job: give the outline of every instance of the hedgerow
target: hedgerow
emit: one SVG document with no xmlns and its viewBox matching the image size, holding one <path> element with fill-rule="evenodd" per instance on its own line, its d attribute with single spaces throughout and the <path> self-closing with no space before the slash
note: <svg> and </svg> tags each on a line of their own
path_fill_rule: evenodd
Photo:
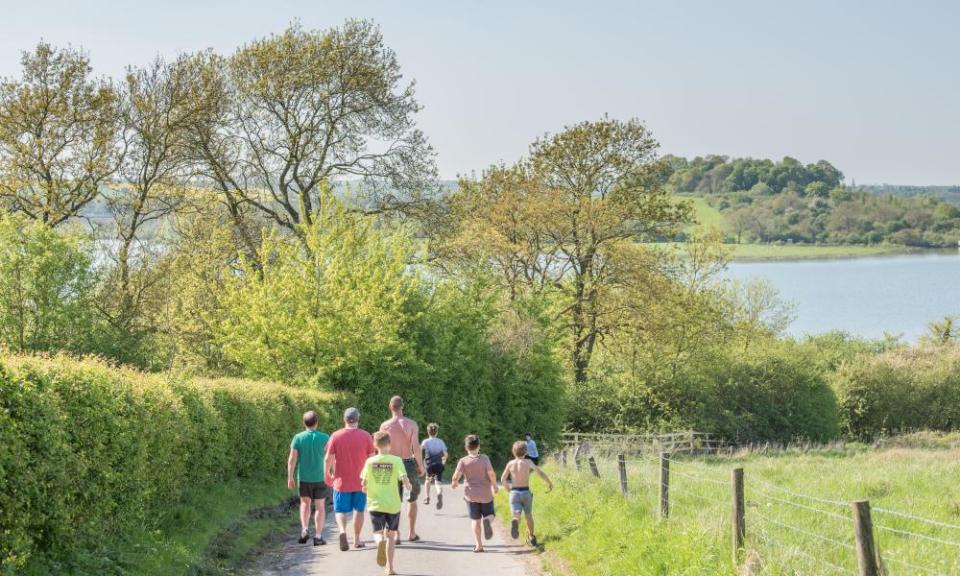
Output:
<svg viewBox="0 0 960 576">
<path fill-rule="evenodd" d="M 299 429 L 302 412 L 314 408 L 323 416 L 322 426 L 328 429 L 334 421 L 330 416 L 331 395 L 251 380 L 205 379 L 145 374 L 92 359 L 44 358 L 10 355 L 0 356 L 0 573 L 11 573 L 42 563 L 46 570 L 70 572 L 78 554 L 100 549 L 132 527 L 156 526 L 187 491 L 235 478 L 282 476 L 290 436 Z"/>
</svg>

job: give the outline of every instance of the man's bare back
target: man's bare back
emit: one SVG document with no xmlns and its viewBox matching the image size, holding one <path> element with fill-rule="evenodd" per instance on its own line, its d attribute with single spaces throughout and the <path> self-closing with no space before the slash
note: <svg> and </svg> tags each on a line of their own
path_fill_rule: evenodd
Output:
<svg viewBox="0 0 960 576">
<path fill-rule="evenodd" d="M 419 449 L 418 438 L 418 426 L 416 422 L 411 419 L 404 416 L 396 416 L 382 423 L 380 430 L 389 433 L 391 440 L 390 453 L 403 459 L 415 458 L 416 453 L 414 445 Z"/>
</svg>

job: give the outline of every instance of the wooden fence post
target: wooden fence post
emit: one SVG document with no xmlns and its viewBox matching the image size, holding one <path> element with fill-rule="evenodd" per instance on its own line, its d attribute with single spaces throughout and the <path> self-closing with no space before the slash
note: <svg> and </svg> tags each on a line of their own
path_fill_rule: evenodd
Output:
<svg viewBox="0 0 960 576">
<path fill-rule="evenodd" d="M 732 550 L 732 555 L 734 566 L 739 565 L 740 559 L 740 552 L 744 549 L 745 529 L 744 488 L 744 472 L 743 468 L 737 468 L 732 471 Z"/>
<path fill-rule="evenodd" d="M 878 559 L 876 553 L 870 506 L 869 501 L 856 501 L 851 504 L 854 514 L 855 533 L 860 576 L 880 576 Z"/>
<path fill-rule="evenodd" d="M 576 468 L 578 472 L 581 470 L 580 452 L 581 452 L 582 445 L 579 442 L 576 446 L 573 457 Z"/>
<path fill-rule="evenodd" d="M 560 456 L 560 461 L 562 469 L 567 467 L 567 449 L 565 448 L 561 451 Z"/>
<path fill-rule="evenodd" d="M 592 473 L 594 477 L 599 478 L 600 476 L 595 458 L 591 455 L 588 460 Z"/>
<path fill-rule="evenodd" d="M 618 468 L 619 472 L 620 488 L 623 495 L 626 496 L 628 493 L 626 465 L 625 454 L 618 454 Z"/>
<path fill-rule="evenodd" d="M 669 469 L 670 461 L 666 452 L 661 452 L 660 457 L 660 486 L 659 490 L 660 502 L 660 518 L 668 518 L 670 509 L 669 500 Z"/>
</svg>

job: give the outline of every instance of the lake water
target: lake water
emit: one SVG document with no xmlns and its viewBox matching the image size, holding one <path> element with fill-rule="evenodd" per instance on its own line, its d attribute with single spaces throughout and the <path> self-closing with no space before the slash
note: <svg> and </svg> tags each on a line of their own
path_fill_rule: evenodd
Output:
<svg viewBox="0 0 960 576">
<path fill-rule="evenodd" d="M 904 339 L 913 341 L 926 332 L 928 323 L 950 315 L 960 315 L 960 256 L 956 253 L 929 254 L 846 259 L 731 263 L 727 273 L 731 278 L 744 279 L 764 278 L 779 290 L 781 298 L 795 304 L 795 319 L 787 331 L 793 335 L 815 334 L 837 329 L 868 338 L 880 338 L 886 332 L 903 335 Z"/>
</svg>

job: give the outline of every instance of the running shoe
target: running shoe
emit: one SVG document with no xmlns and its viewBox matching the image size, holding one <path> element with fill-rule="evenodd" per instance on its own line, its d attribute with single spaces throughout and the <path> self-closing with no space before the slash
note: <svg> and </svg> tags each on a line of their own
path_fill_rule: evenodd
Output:
<svg viewBox="0 0 960 576">
<path fill-rule="evenodd" d="M 518 539 L 520 534 L 519 533 L 519 519 L 513 519 L 511 523 L 511 537 L 514 539 Z"/>
<path fill-rule="evenodd" d="M 308 542 L 309 538 L 309 534 L 307 530 L 303 530 L 300 535 L 298 541 L 300 544 L 304 544 Z"/>
<path fill-rule="evenodd" d="M 438 510 L 442 509 L 443 505 L 443 497 L 442 493 L 438 493 L 437 498 L 436 509 Z"/>
<path fill-rule="evenodd" d="M 486 540 L 490 540 L 493 536 L 493 530 L 491 522 L 489 517 L 483 518 L 483 523 L 484 535 Z"/>
<path fill-rule="evenodd" d="M 341 533 L 339 536 L 339 547 L 341 551 L 348 551 L 349 547 L 348 538 L 346 533 Z"/>
</svg>

